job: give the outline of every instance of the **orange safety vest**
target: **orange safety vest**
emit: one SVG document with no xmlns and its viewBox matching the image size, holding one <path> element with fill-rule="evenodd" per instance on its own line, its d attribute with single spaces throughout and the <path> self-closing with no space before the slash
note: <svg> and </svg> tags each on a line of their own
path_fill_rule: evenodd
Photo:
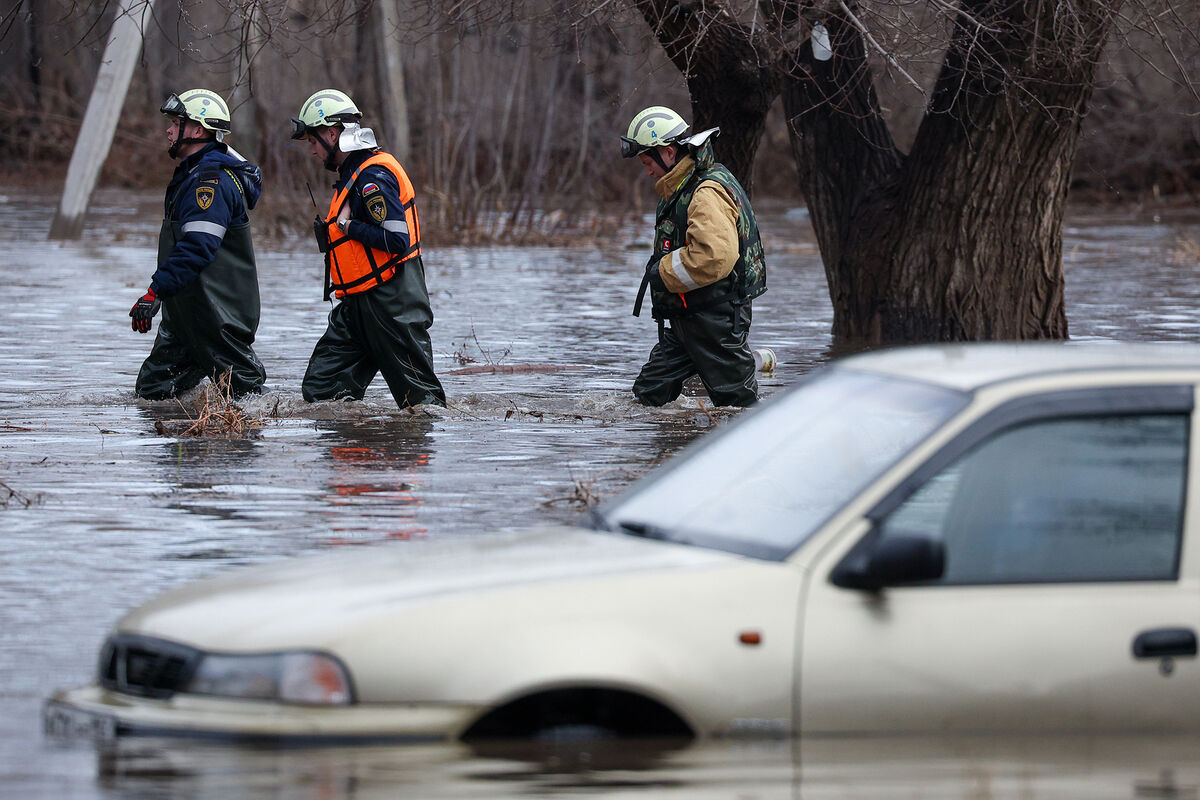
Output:
<svg viewBox="0 0 1200 800">
<path fill-rule="evenodd" d="M 399 264 L 420 254 L 420 228 L 415 203 L 414 189 L 405 171 L 392 155 L 380 152 L 365 160 L 332 199 L 325 223 L 327 227 L 329 246 L 325 254 L 327 270 L 324 298 L 328 300 L 331 290 L 338 299 L 348 294 L 364 292 L 381 284 L 393 277 Z M 371 248 L 343 234 L 337 226 L 337 218 L 360 173 L 373 164 L 383 166 L 396 178 L 410 241 L 408 249 L 401 253 L 391 253 Z"/>
</svg>

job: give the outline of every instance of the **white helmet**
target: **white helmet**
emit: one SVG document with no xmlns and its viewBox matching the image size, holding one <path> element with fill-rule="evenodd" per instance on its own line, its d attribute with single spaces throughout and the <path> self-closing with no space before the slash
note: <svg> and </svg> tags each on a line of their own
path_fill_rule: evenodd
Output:
<svg viewBox="0 0 1200 800">
<path fill-rule="evenodd" d="M 303 139 L 310 129 L 341 124 L 356 123 L 362 118 L 362 114 L 347 94 L 335 89 L 323 89 L 312 94 L 303 104 L 298 117 L 291 118 L 292 126 L 291 139 Z"/>
<path fill-rule="evenodd" d="M 652 106 L 641 111 L 633 118 L 628 127 L 627 134 L 621 138 L 621 153 L 624 158 L 631 158 L 656 147 L 675 143 L 687 130 L 689 125 L 680 115 L 668 107 L 660 106 Z"/>
<path fill-rule="evenodd" d="M 360 126 L 362 114 L 348 95 L 336 89 L 323 89 L 312 94 L 301 107 L 300 116 L 291 118 L 292 128 L 291 139 L 300 139 L 322 127 L 341 126 L 342 130 L 338 138 L 338 150 L 347 153 L 365 149 L 374 151 L 378 146 L 372 129 Z M 316 137 L 326 149 L 325 168 L 336 172 L 335 150 L 323 139 Z"/>
<path fill-rule="evenodd" d="M 222 140 L 225 134 L 230 131 L 230 111 L 225 101 L 213 91 L 205 89 L 189 89 L 177 95 L 171 93 L 160 109 L 162 114 L 196 122 L 206 129 L 214 132 L 218 141 Z"/>
</svg>

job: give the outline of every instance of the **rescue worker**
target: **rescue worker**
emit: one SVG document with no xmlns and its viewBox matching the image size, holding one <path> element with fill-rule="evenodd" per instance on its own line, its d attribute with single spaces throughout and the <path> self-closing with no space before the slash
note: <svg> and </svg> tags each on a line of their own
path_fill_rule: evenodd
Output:
<svg viewBox="0 0 1200 800">
<path fill-rule="evenodd" d="M 712 138 L 718 131 L 717 127 L 689 136 L 685 119 L 668 107 L 654 106 L 637 113 L 620 142 L 623 158 L 639 157 L 661 198 L 657 208 L 654 245 L 635 304 L 634 315 L 639 315 L 647 287 L 650 292 L 653 316 L 658 322 L 659 338 L 634 383 L 632 392 L 643 405 L 659 406 L 678 398 L 688 377 L 698 374 L 712 402 L 720 406 L 749 406 L 758 399 L 754 357 L 748 345 L 752 300 L 766 291 L 765 261 L 756 219 L 744 189 L 726 167 L 713 161 Z"/>
<path fill-rule="evenodd" d="M 311 154 L 320 158 L 325 168 L 338 174 L 327 214 L 313 221 L 318 247 L 325 256 L 325 300 L 332 294 L 341 301 L 330 312 L 327 330 L 315 346 L 301 387 L 305 401 L 344 399 L 361 400 L 374 376 L 381 371 L 396 402 L 402 409 L 421 404 L 445 405 L 444 390 L 434 373 L 429 328 L 433 321 L 421 257 L 420 230 L 413 187 L 404 169 L 393 156 L 378 148 L 372 129 L 360 126 L 362 114 L 345 92 L 327 88 L 311 95 L 302 106 L 298 118 L 292 118 L 292 138 L 309 142 Z"/>
<path fill-rule="evenodd" d="M 164 218 L 160 232 L 157 262 L 148 290 L 131 308 L 132 330 L 146 334 L 161 307 L 162 317 L 154 343 L 138 374 L 134 390 L 138 397 L 153 400 L 171 398 L 195 386 L 205 377 L 215 380 L 228 371 L 232 394 L 261 393 L 266 373 L 252 347 L 260 318 L 259 288 L 248 213 L 257 204 L 263 183 L 259 167 L 249 163 L 222 141 L 230 129 L 230 111 L 221 96 L 207 89 L 193 89 L 169 96 L 160 111 L 170 119 L 167 130 L 168 154 L 179 161 L 165 193 Z"/>
</svg>

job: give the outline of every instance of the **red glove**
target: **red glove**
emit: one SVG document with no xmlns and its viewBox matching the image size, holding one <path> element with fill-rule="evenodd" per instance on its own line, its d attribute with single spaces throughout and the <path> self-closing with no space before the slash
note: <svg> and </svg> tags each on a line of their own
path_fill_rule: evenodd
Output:
<svg viewBox="0 0 1200 800">
<path fill-rule="evenodd" d="M 138 299 L 131 309 L 129 315 L 132 319 L 132 330 L 136 332 L 145 333 L 150 331 L 152 319 L 159 311 L 161 303 L 151 287 L 144 296 Z"/>
</svg>

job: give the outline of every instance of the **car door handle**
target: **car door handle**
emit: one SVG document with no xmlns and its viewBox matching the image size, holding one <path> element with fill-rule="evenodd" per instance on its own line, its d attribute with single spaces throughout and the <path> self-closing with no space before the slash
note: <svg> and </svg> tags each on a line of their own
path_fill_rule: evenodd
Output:
<svg viewBox="0 0 1200 800">
<path fill-rule="evenodd" d="M 1159 628 L 1145 631 L 1137 635 L 1133 641 L 1132 648 L 1134 658 L 1147 659 L 1182 656 L 1196 656 L 1198 651 L 1196 632 L 1189 628 Z"/>
</svg>

